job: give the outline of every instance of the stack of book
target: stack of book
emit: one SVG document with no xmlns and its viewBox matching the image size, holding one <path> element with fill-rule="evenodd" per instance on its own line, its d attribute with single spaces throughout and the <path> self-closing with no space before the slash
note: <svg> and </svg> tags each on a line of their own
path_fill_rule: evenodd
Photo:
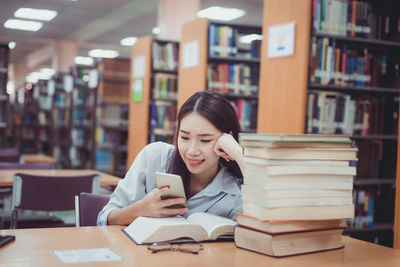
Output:
<svg viewBox="0 0 400 267">
<path fill-rule="evenodd" d="M 354 209 L 352 193 L 353 185 L 353 178 L 356 173 L 356 167 L 352 166 L 352 162 L 357 160 L 357 148 L 353 148 L 349 136 L 339 135 L 321 135 L 315 134 L 283 135 L 244 133 L 239 136 L 239 140 L 244 149 L 245 168 L 243 173 L 244 181 L 242 188 L 243 214 L 238 213 L 234 236 L 236 246 L 273 256 L 285 256 L 334 249 L 344 247 L 341 239 L 343 230 L 346 226 L 346 220 L 354 217 Z"/>
</svg>

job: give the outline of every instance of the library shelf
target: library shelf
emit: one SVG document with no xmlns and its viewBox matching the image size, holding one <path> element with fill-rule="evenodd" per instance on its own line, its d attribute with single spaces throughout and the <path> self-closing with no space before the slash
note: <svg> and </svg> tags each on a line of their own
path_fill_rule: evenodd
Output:
<svg viewBox="0 0 400 267">
<path fill-rule="evenodd" d="M 175 127 L 178 85 L 177 87 L 178 71 L 179 43 L 175 41 L 156 39 L 150 36 L 146 36 L 139 39 L 132 48 L 131 56 L 132 62 L 132 67 L 130 81 L 130 87 L 138 83 L 142 94 L 140 98 L 136 98 L 131 89 L 129 109 L 129 121 L 128 154 L 127 167 L 129 167 L 138 153 L 149 143 L 157 141 L 173 142 L 173 135 L 168 134 L 175 131 Z M 163 131 L 158 131 L 158 128 Z"/>
<path fill-rule="evenodd" d="M 398 119 L 400 112 L 399 106 L 400 78 L 399 68 L 400 64 L 400 33 L 394 25 L 400 15 L 397 1 L 351 1 L 353 5 L 362 6 L 374 17 L 383 22 L 390 21 L 390 27 L 376 27 L 365 17 L 362 27 L 338 27 L 334 16 L 329 20 L 324 20 L 317 11 L 324 12 L 323 6 L 329 2 L 334 4 L 335 8 L 347 8 L 350 1 L 324 0 L 294 0 L 285 2 L 278 0 L 264 0 L 263 37 L 268 36 L 269 27 L 294 21 L 296 29 L 295 35 L 294 54 L 288 57 L 276 58 L 269 58 L 267 54 L 267 42 L 262 42 L 261 53 L 260 82 L 259 103 L 259 109 L 264 111 L 264 120 L 258 120 L 257 132 L 282 133 L 307 133 L 311 130 L 328 131 L 319 133 L 343 133 L 352 135 L 353 143 L 359 147 L 358 175 L 353 184 L 359 187 L 360 196 L 366 194 L 377 204 L 373 213 L 373 223 L 381 221 L 383 216 L 386 223 L 391 224 L 395 234 L 389 237 L 377 233 L 372 241 L 400 248 L 400 194 L 398 190 L 400 185 L 399 158 L 400 148 L 398 142 L 399 126 Z M 366 118 L 362 127 L 358 120 L 355 128 L 340 128 L 340 121 L 334 121 L 333 128 L 306 127 L 316 120 L 311 115 L 316 108 L 329 105 L 309 105 L 316 96 L 333 106 L 344 99 L 356 107 L 365 108 L 362 116 L 373 119 L 373 129 Z M 358 70 L 350 69 L 358 63 Z M 363 180 L 357 177 L 375 177 Z M 356 234 L 356 238 L 363 239 L 362 235 Z M 345 29 L 342 35 L 336 32 Z M 371 113 L 373 105 L 377 109 Z M 371 27 L 370 31 L 364 27 Z M 373 227 L 370 232 L 375 232 Z"/>
</svg>

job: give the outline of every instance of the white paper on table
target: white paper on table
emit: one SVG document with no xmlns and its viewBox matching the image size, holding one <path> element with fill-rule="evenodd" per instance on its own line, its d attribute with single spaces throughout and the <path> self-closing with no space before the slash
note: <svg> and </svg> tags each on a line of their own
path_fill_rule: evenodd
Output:
<svg viewBox="0 0 400 267">
<path fill-rule="evenodd" d="M 98 262 L 115 261 L 119 261 L 124 259 L 109 248 L 94 248 L 92 249 L 86 249 L 64 250 L 56 250 L 52 252 L 61 262 L 66 263 L 79 263 Z"/>
</svg>

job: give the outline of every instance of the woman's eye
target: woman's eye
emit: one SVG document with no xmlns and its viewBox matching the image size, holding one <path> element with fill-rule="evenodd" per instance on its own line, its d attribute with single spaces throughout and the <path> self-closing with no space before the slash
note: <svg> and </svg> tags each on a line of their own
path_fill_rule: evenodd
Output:
<svg viewBox="0 0 400 267">
<path fill-rule="evenodd" d="M 206 143 L 208 143 L 212 141 L 213 140 L 201 140 L 201 142 Z"/>
<path fill-rule="evenodd" d="M 180 136 L 181 139 L 185 140 L 189 140 L 189 138 L 184 136 Z"/>
</svg>

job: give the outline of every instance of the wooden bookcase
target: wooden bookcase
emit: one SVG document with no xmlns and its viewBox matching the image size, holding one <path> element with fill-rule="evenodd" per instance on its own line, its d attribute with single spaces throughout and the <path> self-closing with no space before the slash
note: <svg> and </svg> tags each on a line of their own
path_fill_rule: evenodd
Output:
<svg viewBox="0 0 400 267">
<path fill-rule="evenodd" d="M 20 137 L 20 145 L 19 149 L 21 153 L 38 153 L 38 137 L 37 139 L 39 125 L 38 120 L 38 103 L 37 99 L 38 93 L 37 89 L 34 86 L 27 84 L 24 94 L 24 101 L 22 107 L 22 123 L 18 129 Z"/>
<path fill-rule="evenodd" d="M 256 131 L 258 93 L 258 74 L 260 61 L 258 55 L 255 56 L 250 54 L 250 45 L 241 44 L 238 37 L 249 34 L 261 34 L 261 27 L 214 22 L 204 18 L 199 18 L 187 23 L 182 26 L 179 72 L 178 85 L 179 90 L 178 99 L 178 108 L 193 94 L 197 91 L 204 90 L 210 90 L 218 92 L 223 95 L 236 106 L 238 112 L 238 116 L 244 131 L 252 132 Z M 193 57 L 197 57 L 197 65 L 185 67 L 184 58 L 184 46 L 195 44 L 199 46 L 197 52 L 193 53 Z M 253 116 L 253 120 L 249 119 Z"/>
<path fill-rule="evenodd" d="M 16 90 L 13 94 L 9 95 L 9 104 L 7 112 L 10 118 L 9 122 L 6 129 L 6 147 L 13 147 L 19 150 L 21 141 L 20 135 L 21 131 L 20 131 L 22 123 L 22 119 L 23 103 L 18 102 L 18 96 L 25 96 L 25 87 Z"/>
<path fill-rule="evenodd" d="M 8 103 L 8 97 L 6 88 L 8 79 L 8 70 L 9 54 L 9 50 L 8 45 L 0 45 L 0 147 L 4 147 L 6 140 L 6 131 L 8 119 L 7 107 Z"/>
<path fill-rule="evenodd" d="M 97 99 L 97 92 L 98 82 L 91 87 L 82 79 L 85 75 L 89 76 L 91 71 L 97 71 L 96 69 L 77 66 L 72 67 L 73 88 L 71 95 L 71 107 L 70 130 L 70 142 L 71 146 L 69 150 L 70 167 L 78 169 L 94 169 L 95 137 Z"/>
<path fill-rule="evenodd" d="M 96 138 L 95 161 L 95 168 L 101 171 L 107 172 L 120 177 L 124 177 L 126 170 L 127 153 L 128 125 L 129 120 L 128 116 L 129 108 L 129 83 L 130 63 L 130 59 L 103 59 L 98 63 L 99 77 L 96 127 L 95 140 Z"/>
<path fill-rule="evenodd" d="M 128 169 L 137 155 L 148 143 L 160 140 L 172 143 L 175 131 L 176 109 L 176 90 L 177 92 L 176 78 L 178 75 L 178 55 L 179 47 L 177 42 L 153 39 L 151 36 L 146 36 L 139 39 L 132 48 L 131 61 L 129 108 L 128 158 L 127 163 Z M 135 89 L 141 97 L 135 97 Z"/>
<path fill-rule="evenodd" d="M 53 95 L 49 94 L 47 87 L 47 80 L 39 80 L 37 84 L 34 86 L 34 90 L 38 90 L 39 97 L 38 98 L 38 131 L 37 135 L 38 147 L 38 152 L 42 154 L 52 155 L 53 149 L 53 142 L 52 138 L 53 134 L 53 121 L 52 117 L 53 103 Z"/>
<path fill-rule="evenodd" d="M 307 120 L 308 108 L 307 100 L 310 93 L 326 91 L 341 94 L 347 94 L 352 100 L 362 96 L 370 98 L 385 98 L 384 107 L 390 110 L 379 118 L 384 121 L 385 128 L 380 132 L 375 133 L 353 134 L 354 144 L 358 146 L 362 143 L 378 142 L 382 144 L 383 149 L 382 158 L 392 162 L 381 167 L 377 177 L 367 175 L 355 178 L 354 187 L 357 191 L 363 188 L 368 191 L 387 196 L 382 198 L 375 198 L 374 203 L 375 210 L 373 226 L 360 228 L 347 228 L 345 233 L 358 238 L 370 241 L 376 241 L 384 245 L 391 246 L 391 237 L 395 248 L 400 248 L 399 194 L 394 192 L 394 186 L 399 187 L 399 160 L 398 155 L 400 148 L 392 149 L 398 147 L 398 119 L 399 109 L 397 99 L 399 92 L 398 86 L 393 86 L 392 81 L 386 82 L 382 80 L 378 83 L 368 85 L 361 83 L 352 84 L 346 79 L 344 83 L 330 82 L 315 82 L 313 75 L 315 68 L 315 43 L 314 38 L 327 38 L 334 48 L 340 48 L 344 45 L 353 49 L 357 48 L 364 53 L 368 49 L 369 56 L 365 60 L 373 59 L 375 54 L 382 53 L 390 57 L 387 67 L 389 72 L 393 65 L 389 62 L 396 62 L 400 64 L 399 53 L 400 43 L 391 39 L 384 33 L 375 38 L 368 37 L 369 33 L 362 36 L 348 36 L 337 33 L 333 34 L 331 26 L 326 26 L 329 31 L 317 32 L 313 16 L 316 12 L 315 3 L 325 4 L 329 1 L 317 0 L 294 0 L 290 1 L 270 0 L 264 0 L 264 8 L 263 31 L 264 40 L 261 51 L 260 87 L 259 102 L 259 113 L 266 119 L 258 120 L 258 132 L 281 133 L 304 133 L 311 129 L 306 125 L 314 120 Z M 270 27 L 295 21 L 295 35 L 294 56 L 278 58 L 268 58 L 267 54 L 268 44 L 268 31 Z M 364 20 L 358 17 L 353 20 L 357 26 L 369 26 L 375 35 L 379 27 L 373 26 L 379 21 L 384 24 L 387 16 L 397 21 L 400 16 L 399 5 L 392 1 L 387 1 L 383 4 L 372 1 L 357 1 L 350 5 L 365 11 L 369 14 Z M 379 154 L 373 151 L 368 152 L 360 145 L 359 158 Z M 358 169 L 369 167 L 365 161 L 360 160 Z M 381 169 L 392 170 L 397 170 L 393 177 Z M 365 7 L 365 2 L 372 4 L 369 8 Z M 372 71 L 363 73 L 374 75 Z M 332 21 L 323 19 L 332 25 Z M 394 23 L 390 22 L 390 30 Z M 356 14 L 357 8 L 351 15 Z"/>
<path fill-rule="evenodd" d="M 76 69 L 71 69 L 71 73 L 57 73 L 49 80 L 40 80 L 35 84 L 28 84 L 23 88 L 19 89 L 13 97 L 12 112 L 14 123 L 9 131 L 9 140 L 14 140 L 12 145 L 18 148 L 21 153 L 42 153 L 55 157 L 58 163 L 58 167 L 84 169 L 93 168 L 94 142 L 95 117 L 96 103 L 96 88 L 90 89 L 87 83 L 82 80 L 84 74 Z"/>
</svg>

